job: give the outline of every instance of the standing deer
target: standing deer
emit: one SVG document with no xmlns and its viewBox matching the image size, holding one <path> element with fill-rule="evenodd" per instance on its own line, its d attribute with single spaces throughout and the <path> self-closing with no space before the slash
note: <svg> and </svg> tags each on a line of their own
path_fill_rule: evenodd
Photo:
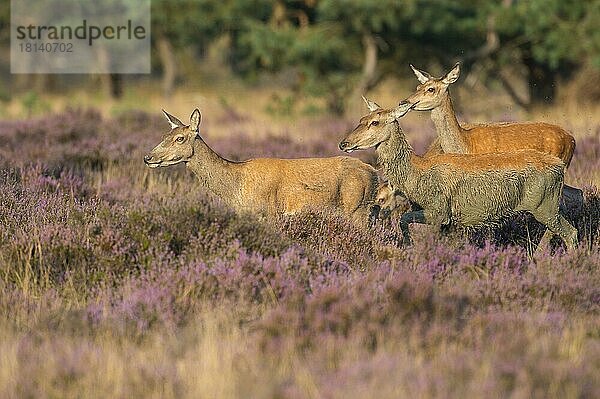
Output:
<svg viewBox="0 0 600 399">
<path fill-rule="evenodd" d="M 278 213 L 291 214 L 308 207 L 321 209 L 325 207 L 337 209 L 361 222 L 366 222 L 369 218 L 378 182 L 377 174 L 374 168 L 354 158 L 344 157 L 289 159 L 259 158 L 240 162 L 233 162 L 225 159 L 212 150 L 203 140 L 199 133 L 201 114 L 196 108 L 191 115 L 189 126 L 184 125 L 179 119 L 163 111 L 170 125 L 171 129 L 157 146 L 144 157 L 145 164 L 152 168 L 174 165 L 183 162 L 196 175 L 201 185 L 220 198 L 233 209 L 240 212 L 252 212 L 269 215 Z"/>
<path fill-rule="evenodd" d="M 400 226 L 406 243 L 411 243 L 408 223 L 420 223 L 438 225 L 456 224 L 471 227 L 493 226 L 505 218 L 519 211 L 527 211 L 548 228 L 542 241 L 547 241 L 552 234 L 560 235 L 569 250 L 577 246 L 577 230 L 559 214 L 559 201 L 563 185 L 564 163 L 557 157 L 531 149 L 515 151 L 511 153 L 481 154 L 442 154 L 425 157 L 417 157 L 396 120 L 410 110 L 411 104 L 406 104 L 393 109 L 385 110 L 369 100 L 371 112 L 361 119 L 359 124 L 339 145 L 340 149 L 347 152 L 375 147 L 381 167 L 393 187 L 403 192 L 410 201 L 422 208 L 405 214 L 401 217 Z"/>
<path fill-rule="evenodd" d="M 457 81 L 460 75 L 460 66 L 458 62 L 443 78 L 435 78 L 426 72 L 420 70 L 411 65 L 412 69 L 420 83 L 415 92 L 400 103 L 402 105 L 409 105 L 413 111 L 431 111 L 431 117 L 437 132 L 442 151 L 446 153 L 475 154 L 509 152 L 527 149 L 535 150 L 553 155 L 563 160 L 566 167 L 570 164 L 575 147 L 575 139 L 565 130 L 557 126 L 540 122 L 526 122 L 504 123 L 471 124 L 464 128 L 458 123 L 448 90 L 449 85 Z"/>
<path fill-rule="evenodd" d="M 434 78 L 428 73 L 410 65 L 420 83 L 414 93 L 401 102 L 401 106 L 410 105 L 412 110 L 421 111 L 431 111 L 431 118 L 435 126 L 438 137 L 430 147 L 425 155 L 430 155 L 442 152 L 446 153 L 475 154 L 507 152 L 512 152 L 525 149 L 531 149 L 550 154 L 562 159 L 566 168 L 570 165 L 576 145 L 574 137 L 559 126 L 541 122 L 489 123 L 460 125 L 457 119 L 449 92 L 449 86 L 458 80 L 460 73 L 460 64 L 457 63 L 443 78 Z M 561 205 L 568 204 L 568 208 L 581 208 L 583 201 L 583 192 L 579 189 L 565 185 Z"/>
</svg>

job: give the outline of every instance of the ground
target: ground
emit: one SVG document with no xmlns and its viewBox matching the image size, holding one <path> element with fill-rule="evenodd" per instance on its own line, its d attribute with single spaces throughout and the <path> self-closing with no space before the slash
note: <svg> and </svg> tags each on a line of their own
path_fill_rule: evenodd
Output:
<svg viewBox="0 0 600 399">
<path fill-rule="evenodd" d="M 464 119 L 536 119 L 559 123 L 577 136 L 577 149 L 565 181 L 586 191 L 586 205 L 581 215 L 569 215 L 579 229 L 581 247 L 567 255 L 560 246 L 534 259 L 528 255 L 535 244 L 536 226 L 516 219 L 497 232 L 441 235 L 425 226 L 416 230 L 413 248 L 397 248 L 398 230 L 377 225 L 371 230 L 361 229 L 342 217 L 318 210 L 272 221 L 234 214 L 198 187 L 192 175 L 181 166 L 155 170 L 145 168 L 142 158 L 168 128 L 159 111 L 162 107 L 186 121 L 196 105 L 204 110 L 201 132 L 207 143 L 232 160 L 261 156 L 291 157 L 340 155 L 336 143 L 361 117 L 343 119 L 324 114 L 275 116 L 268 109 L 272 96 L 263 92 L 252 108 L 252 99 L 242 98 L 239 104 L 195 92 L 179 92 L 171 101 L 141 94 L 137 97 L 147 111 L 132 111 L 134 101 L 105 105 L 75 99 L 83 108 L 65 111 L 70 100 L 64 100 L 51 115 L 25 117 L 18 100 L 8 106 L 0 126 L 0 397 L 275 397 L 294 398 L 435 397 L 600 398 L 600 242 L 598 224 L 600 216 L 600 122 L 586 110 L 563 105 L 526 115 L 505 107 L 489 115 L 469 108 L 463 99 Z M 421 152 L 434 135 L 426 113 L 411 116 L 402 122 L 411 142 Z M 384 106 L 393 105 L 398 99 L 384 92 L 372 96 Z M 373 163 L 373 152 L 360 155 Z M 49 96 L 38 100 L 54 105 Z"/>
</svg>

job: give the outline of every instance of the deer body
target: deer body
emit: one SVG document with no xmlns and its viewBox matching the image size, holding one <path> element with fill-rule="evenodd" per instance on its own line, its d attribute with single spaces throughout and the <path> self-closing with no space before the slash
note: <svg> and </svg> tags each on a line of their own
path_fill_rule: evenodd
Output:
<svg viewBox="0 0 600 399">
<path fill-rule="evenodd" d="M 265 158 L 253 159 L 238 163 L 229 163 L 226 168 L 230 170 L 229 175 L 233 177 L 226 184 L 221 180 L 221 187 L 210 191 L 223 199 L 230 206 L 239 211 L 256 212 L 266 214 L 284 213 L 289 214 L 297 212 L 306 207 L 318 208 L 327 207 L 337 208 L 348 215 L 352 215 L 356 213 L 368 216 L 367 208 L 373 203 L 374 189 L 377 183 L 375 170 L 368 165 L 349 157 L 284 159 Z M 187 166 L 194 172 L 201 182 L 206 181 L 209 175 L 207 168 L 198 168 L 197 163 L 192 161 Z M 210 189 L 210 184 L 202 184 L 206 187 Z"/>
<path fill-rule="evenodd" d="M 457 224 L 469 227 L 483 227 L 493 225 L 519 211 L 534 211 L 545 199 L 546 195 L 560 194 L 562 182 L 563 164 L 557 158 L 531 150 L 524 150 L 509 157 L 504 154 L 487 154 L 483 156 L 463 156 L 455 154 L 443 154 L 427 159 L 415 155 L 405 141 L 396 136 L 378 148 L 378 158 L 384 172 L 393 184 L 413 202 L 425 210 L 425 219 L 437 225 Z M 535 193 L 525 197 L 526 192 Z"/>
<path fill-rule="evenodd" d="M 397 110 L 383 110 L 379 109 L 362 118 L 360 124 L 340 145 L 340 149 L 347 151 L 376 147 L 379 162 L 391 185 L 405 194 L 408 199 L 423 209 L 404 214 L 399 222 L 406 241 L 410 242 L 408 225 L 413 222 L 440 225 L 456 224 L 468 227 L 494 226 L 508 216 L 520 211 L 528 211 L 553 233 L 560 235 L 570 250 L 577 245 L 577 231 L 559 213 L 559 202 L 563 183 L 564 165 L 561 160 L 551 155 L 532 150 L 523 150 L 508 154 L 482 154 L 478 155 L 442 154 L 425 157 L 417 156 L 407 141 L 396 119 L 400 116 Z"/>
<path fill-rule="evenodd" d="M 163 139 L 144 159 L 149 167 L 167 166 L 182 162 L 196 175 L 201 185 L 223 200 L 228 205 L 238 212 L 251 212 L 269 215 L 294 213 L 306 208 L 333 208 L 362 221 L 367 221 L 370 215 L 378 180 L 375 169 L 357 159 L 345 157 L 290 159 L 261 158 L 238 162 L 228 161 L 212 150 L 197 133 L 200 119 L 199 111 L 195 110 L 191 118 L 191 126 L 186 126 L 172 116 L 165 113 L 172 124 L 172 130 Z"/>
<path fill-rule="evenodd" d="M 412 109 L 422 111 L 431 111 L 431 118 L 435 126 L 439 140 L 440 150 L 432 150 L 429 155 L 440 151 L 446 153 L 475 154 L 510 152 L 528 149 L 535 150 L 555 156 L 561 159 L 568 168 L 575 150 L 575 139 L 566 131 L 558 126 L 541 122 L 507 123 L 469 124 L 464 127 L 458 123 L 447 87 L 458 79 L 460 71 L 458 64 L 442 78 L 434 78 L 430 75 L 411 66 L 421 84 L 417 88 L 415 92 L 401 103 L 410 104 Z"/>
</svg>

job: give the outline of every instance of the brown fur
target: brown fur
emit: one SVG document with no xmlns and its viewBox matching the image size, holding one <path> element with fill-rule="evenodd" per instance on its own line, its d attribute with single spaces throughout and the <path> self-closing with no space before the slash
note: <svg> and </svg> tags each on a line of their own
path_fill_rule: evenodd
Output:
<svg viewBox="0 0 600 399">
<path fill-rule="evenodd" d="M 561 160 L 554 156 L 534 150 L 520 150 L 510 153 L 497 153 L 488 154 L 484 157 L 478 156 L 484 154 L 437 154 L 426 157 L 413 156 L 413 161 L 419 168 L 426 169 L 442 164 L 449 168 L 470 172 L 489 170 L 504 170 L 519 169 L 533 166 L 535 168 L 540 170 L 550 165 L 555 165 L 562 164 Z"/>
<path fill-rule="evenodd" d="M 575 140 L 573 136 L 559 126 L 541 122 L 466 124 L 462 126 L 458 123 L 448 90 L 448 86 L 457 80 L 460 72 L 459 66 L 457 65 L 442 78 L 434 78 L 425 72 L 412 68 L 421 83 L 412 94 L 400 104 L 410 104 L 414 110 L 423 111 L 431 111 L 431 117 L 436 127 L 440 147 L 434 144 L 426 154 L 431 154 L 441 151 L 448 153 L 481 154 L 487 153 L 512 152 L 527 149 L 540 151 L 560 158 L 568 168 L 575 149 Z"/>
<path fill-rule="evenodd" d="M 396 219 L 406 212 L 411 209 L 410 201 L 399 191 L 393 189 L 387 181 L 379 185 L 375 198 L 375 202 L 380 208 L 379 215 L 381 220 L 386 220 L 391 218 Z"/>
<path fill-rule="evenodd" d="M 439 145 L 439 140 L 435 139 L 426 156 L 418 156 L 413 153 L 411 161 L 419 168 L 424 169 L 441 164 L 453 169 L 467 171 L 502 170 L 518 169 L 532 166 L 537 169 L 542 169 L 550 165 L 562 165 L 564 161 L 551 154 L 531 149 L 518 149 L 512 152 L 473 154 L 443 153 Z M 359 146 L 364 141 L 360 137 L 372 137 L 362 133 L 370 130 L 383 132 L 382 125 L 396 119 L 398 114 L 397 109 L 380 109 L 373 111 L 361 118 L 359 124 L 348 138 Z M 377 134 L 373 134 L 374 140 L 380 140 Z M 378 125 L 373 125 L 374 121 Z M 508 126 L 513 124 L 504 124 Z"/>
<path fill-rule="evenodd" d="M 373 167 L 354 158 L 346 157 L 291 159 L 260 158 L 239 162 L 228 161 L 213 151 L 199 136 L 200 113 L 197 109 L 192 113 L 189 126 L 184 125 L 180 120 L 164 112 L 172 127 L 171 131 L 164 136 L 162 141 L 143 159 L 149 167 L 169 166 L 182 162 L 195 174 L 202 185 L 237 211 L 258 213 L 267 215 L 295 213 L 305 208 L 321 209 L 325 207 L 338 210 L 361 222 L 367 222 L 370 216 L 378 181 L 377 173 Z"/>
<path fill-rule="evenodd" d="M 561 128 L 551 124 L 540 122 L 526 122 L 520 123 L 482 124 L 466 129 L 461 129 L 463 139 L 467 146 L 468 153 L 473 154 L 513 152 L 525 149 L 536 150 L 560 158 L 567 167 L 571 162 L 575 147 L 575 140 L 571 135 Z"/>
<path fill-rule="evenodd" d="M 547 227 L 546 238 L 558 233 L 570 250 L 577 246 L 577 230 L 559 214 L 559 202 L 563 186 L 564 164 L 559 158 L 534 150 L 523 150 L 510 153 L 464 154 L 442 154 L 423 157 L 416 155 L 399 126 L 397 119 L 406 109 L 403 105 L 400 110 L 374 110 L 361 120 L 360 124 L 338 145 L 340 149 L 347 152 L 376 147 L 379 163 L 391 186 L 403 192 L 409 200 L 421 208 L 403 215 L 399 222 L 406 242 L 410 243 L 410 233 L 408 227 L 410 223 L 423 223 L 437 225 L 458 224 L 469 228 L 492 227 L 519 211 L 527 211 Z M 377 107 L 374 102 L 370 108 Z"/>
<path fill-rule="evenodd" d="M 265 212 L 291 214 L 308 207 L 320 209 L 324 207 L 336 208 L 349 215 L 358 213 L 367 220 L 369 209 L 373 202 L 374 191 L 377 181 L 376 170 L 359 160 L 348 157 L 286 159 L 264 158 L 253 159 L 231 166 L 239 169 L 241 185 L 237 207 L 247 210 L 256 210 L 261 209 Z"/>
</svg>

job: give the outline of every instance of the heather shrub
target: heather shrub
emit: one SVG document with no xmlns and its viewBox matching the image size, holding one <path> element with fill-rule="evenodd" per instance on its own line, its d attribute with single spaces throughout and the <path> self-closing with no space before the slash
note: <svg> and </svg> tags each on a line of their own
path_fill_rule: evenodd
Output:
<svg viewBox="0 0 600 399">
<path fill-rule="evenodd" d="M 397 224 L 361 226 L 334 212 L 316 209 L 272 220 L 248 214 L 237 215 L 212 196 L 197 187 L 195 177 L 182 166 L 149 171 L 141 160 L 167 126 L 161 116 L 136 111 L 105 119 L 95 110 L 70 110 L 64 113 L 23 121 L 0 122 L 0 397 L 131 397 L 345 397 L 599 397 L 600 315 L 600 195 L 597 186 L 598 141 L 581 139 L 566 181 L 585 187 L 583 211 L 566 216 L 577 226 L 582 246 L 566 254 L 559 242 L 533 258 L 531 252 L 543 231 L 524 214 L 496 229 L 471 232 L 414 225 L 414 246 L 398 247 L 401 236 Z M 353 124 L 334 119 L 302 121 L 288 131 L 229 113 L 223 120 L 207 120 L 203 126 L 208 142 L 230 159 L 270 156 L 290 157 L 339 155 L 336 142 Z M 418 151 L 423 152 L 434 132 L 405 124 Z M 230 133 L 212 136 L 212 131 L 225 127 Z M 374 163 L 373 153 L 365 153 L 364 159 Z"/>
<path fill-rule="evenodd" d="M 600 167 L 600 128 L 596 128 L 595 134 L 589 134 L 577 139 L 576 147 L 570 167 L 566 170 L 565 182 L 570 185 L 572 180 L 579 186 L 587 184 L 593 179 L 597 180 Z"/>
<path fill-rule="evenodd" d="M 427 328 L 428 323 L 440 318 L 457 322 L 463 315 L 469 302 L 468 297 L 453 295 L 440 295 L 434 286 L 430 277 L 424 273 L 417 274 L 402 270 L 397 270 L 384 263 L 367 275 L 355 272 L 350 274 L 328 273 L 325 279 L 312 280 L 310 296 L 299 292 L 277 306 L 268 314 L 260 325 L 263 350 L 271 350 L 270 345 L 286 339 L 303 348 L 316 348 L 324 337 L 352 337 L 359 340 L 371 350 L 376 350 L 382 331 L 386 331 L 386 339 L 399 338 L 417 324 L 421 328 Z"/>
<path fill-rule="evenodd" d="M 104 120 L 96 110 L 70 109 L 63 113 L 21 121 L 0 122 L 0 142 L 3 148 L 1 160 L 4 166 L 20 166 L 32 163 L 44 163 L 49 170 L 68 169 L 82 171 L 102 170 L 112 163 L 119 163 L 133 156 L 140 160 L 145 147 L 150 147 L 155 124 L 147 121 L 156 121 L 156 117 L 123 117 L 119 120 Z"/>
<path fill-rule="evenodd" d="M 597 187 L 586 186 L 584 189 L 584 205 L 580 217 L 576 219 L 575 224 L 578 230 L 579 237 L 586 245 L 590 249 L 600 244 L 600 193 Z"/>
<path fill-rule="evenodd" d="M 364 226 L 357 225 L 338 213 L 327 211 L 308 210 L 299 214 L 283 217 L 278 222 L 278 227 L 285 235 L 295 242 L 299 243 L 311 253 L 330 261 L 342 262 L 362 268 L 371 263 L 376 255 L 376 247 L 383 244 L 378 241 L 378 236 L 373 236 L 371 231 Z"/>
</svg>

